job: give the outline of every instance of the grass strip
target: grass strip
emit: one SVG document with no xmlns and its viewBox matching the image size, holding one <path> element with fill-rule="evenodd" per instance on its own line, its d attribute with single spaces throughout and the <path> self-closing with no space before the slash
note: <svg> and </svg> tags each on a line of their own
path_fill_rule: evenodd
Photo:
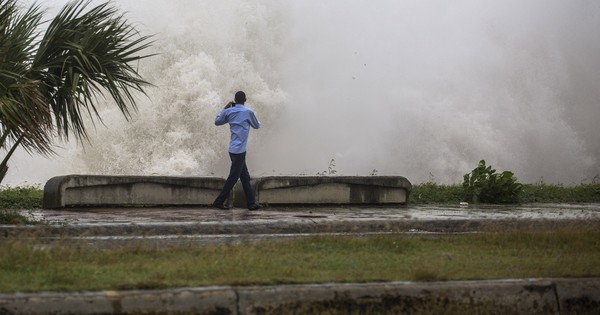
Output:
<svg viewBox="0 0 600 315">
<path fill-rule="evenodd" d="M 595 203 L 600 202 L 600 184 L 582 184 L 569 186 L 539 183 L 537 184 L 523 184 L 523 189 L 520 193 L 518 199 L 520 203 Z M 409 204 L 422 204 L 445 203 L 456 204 L 462 201 L 470 201 L 470 198 L 465 197 L 465 192 L 461 184 L 453 184 L 447 185 L 428 182 L 414 185 L 409 198 Z"/>
<path fill-rule="evenodd" d="M 100 250 L 81 247 L 64 247 L 59 244 L 43 248 L 21 241 L 4 242 L 0 247 L 0 292 L 30 291 L 63 291 L 148 289 L 193 286 L 224 285 L 258 285 L 290 283 L 457 280 L 544 277 L 571 277 L 600 276 L 600 229 L 595 226 L 583 228 L 566 228 L 555 231 L 523 231 L 442 236 L 409 236 L 403 235 L 368 237 L 318 237 L 231 245 L 185 246 L 174 248 L 149 248 Z"/>
<path fill-rule="evenodd" d="M 31 225 L 40 224 L 41 222 L 35 220 L 30 217 L 23 215 L 20 211 L 11 209 L 0 209 L 0 224 L 4 224 L 17 225 L 27 224 Z"/>
</svg>

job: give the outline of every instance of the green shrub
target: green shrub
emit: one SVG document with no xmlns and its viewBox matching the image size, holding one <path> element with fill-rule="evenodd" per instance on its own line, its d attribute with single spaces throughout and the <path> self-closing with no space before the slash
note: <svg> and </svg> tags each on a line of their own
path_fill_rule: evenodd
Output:
<svg viewBox="0 0 600 315">
<path fill-rule="evenodd" d="M 568 187 L 560 185 L 553 185 L 541 183 L 536 184 L 524 184 L 523 189 L 520 195 L 520 201 L 525 203 L 544 202 L 600 202 L 600 184 L 593 183 L 591 184 L 584 184 Z"/>
<path fill-rule="evenodd" d="M 5 187 L 0 190 L 0 209 L 25 209 L 29 210 L 36 209 L 40 209 L 42 206 L 43 194 L 43 190 L 38 187 L 34 186 L 23 186 L 21 187 Z"/>
<path fill-rule="evenodd" d="M 410 195 L 410 202 L 419 204 L 442 203 L 458 203 L 463 201 L 464 192 L 463 188 L 459 184 L 447 185 L 438 184 L 430 181 L 422 184 L 413 185 Z"/>
<path fill-rule="evenodd" d="M 490 166 L 486 166 L 485 161 L 481 160 L 476 168 L 470 173 L 464 174 L 463 186 L 466 200 L 470 200 L 475 203 L 515 203 L 519 201 L 519 195 L 522 190 L 523 185 L 517 182 L 511 171 L 505 171 L 499 174 Z"/>
</svg>

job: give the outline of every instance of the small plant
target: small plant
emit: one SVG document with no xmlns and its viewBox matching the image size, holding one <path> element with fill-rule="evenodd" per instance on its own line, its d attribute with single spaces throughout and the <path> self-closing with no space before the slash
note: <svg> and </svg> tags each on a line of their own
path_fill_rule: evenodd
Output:
<svg viewBox="0 0 600 315">
<path fill-rule="evenodd" d="M 509 171 L 505 171 L 499 174 L 490 166 L 486 166 L 485 160 L 481 160 L 476 168 L 470 173 L 464 175 L 463 187 L 465 194 L 465 198 L 475 203 L 479 202 L 484 203 L 516 203 L 519 199 L 519 195 L 523 189 L 523 185 L 519 183 L 513 173 Z"/>
<path fill-rule="evenodd" d="M 329 163 L 327 171 L 319 172 L 315 173 L 320 176 L 331 175 L 335 175 L 337 172 L 335 168 L 335 159 L 331 159 Z"/>
<path fill-rule="evenodd" d="M 329 163 L 328 169 L 328 173 L 329 175 L 333 175 L 337 172 L 335 168 L 335 159 L 331 159 L 331 161 Z"/>
</svg>

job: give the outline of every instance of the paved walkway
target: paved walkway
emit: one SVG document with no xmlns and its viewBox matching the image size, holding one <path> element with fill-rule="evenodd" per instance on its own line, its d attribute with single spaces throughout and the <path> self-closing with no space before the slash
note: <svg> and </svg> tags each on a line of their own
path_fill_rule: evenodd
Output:
<svg viewBox="0 0 600 315">
<path fill-rule="evenodd" d="M 47 221 L 47 225 L 32 227 L 2 227 L 4 236 L 31 235 L 40 241 L 50 241 L 57 238 L 76 240 L 83 240 L 88 244 L 100 247 L 132 245 L 139 246 L 139 241 L 152 240 L 152 244 L 175 245 L 184 242 L 206 243 L 251 241 L 272 238 L 304 237 L 320 234 L 350 234 L 355 235 L 409 233 L 428 234 L 474 232 L 486 229 L 508 229 L 528 226 L 533 224 L 537 227 L 548 226 L 552 228 L 576 222 L 597 222 L 600 218 L 600 204 L 531 204 L 516 206 L 468 206 L 452 205 L 389 207 L 290 207 L 282 208 L 268 207 L 255 212 L 242 209 L 223 210 L 185 207 L 173 208 L 86 208 L 62 210 L 41 210 L 30 213 L 37 219 Z"/>
<path fill-rule="evenodd" d="M 309 207 L 269 208 L 251 212 L 244 209 L 225 211 L 206 208 L 126 208 L 46 210 L 30 212 L 34 217 L 49 223 L 41 226 L 0 226 L 0 242 L 14 237 L 30 239 L 42 243 L 60 239 L 63 246 L 67 240 L 79 245 L 100 247 L 153 245 L 168 246 L 185 243 L 241 242 L 290 237 L 304 237 L 318 234 L 355 235 L 411 233 L 425 235 L 453 233 L 469 233 L 485 229 L 506 229 L 531 226 L 553 228 L 560 225 L 593 223 L 600 222 L 600 204 L 532 204 L 517 206 L 491 206 L 463 207 L 459 205 L 388 207 Z M 324 312 L 333 314 L 362 313 L 464 314 L 468 313 L 561 314 L 597 314 L 600 310 L 600 278 L 583 279 L 523 279 L 487 281 L 430 282 L 426 283 L 316 284 L 255 287 L 216 287 L 157 290 L 66 293 L 54 292 L 0 294 L 0 313 L 19 314 L 44 314 L 151 313 L 155 312 L 223 314 L 278 314 L 285 313 L 312 314 Z"/>
<path fill-rule="evenodd" d="M 63 210 L 47 210 L 35 211 L 31 213 L 35 218 L 45 220 L 53 224 L 64 224 L 85 226 L 131 224 L 174 224 L 220 222 L 238 222 L 259 223 L 315 221 L 352 221 L 386 219 L 399 220 L 482 220 L 517 219 L 576 219 L 583 220 L 600 218 L 600 204 L 527 204 L 518 206 L 510 205 L 505 206 L 499 205 L 468 206 L 452 205 L 436 205 L 385 207 L 354 207 L 350 206 L 336 207 L 267 207 L 257 211 L 249 211 L 239 208 L 225 211 L 208 208 L 192 208 L 188 207 L 170 208 L 109 208 L 99 209 L 83 208 Z"/>
</svg>

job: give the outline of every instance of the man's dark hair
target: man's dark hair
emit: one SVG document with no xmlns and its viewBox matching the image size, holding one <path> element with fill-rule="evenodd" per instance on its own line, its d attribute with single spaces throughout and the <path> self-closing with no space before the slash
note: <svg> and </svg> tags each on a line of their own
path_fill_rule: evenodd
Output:
<svg viewBox="0 0 600 315">
<path fill-rule="evenodd" d="M 243 91 L 239 91 L 235 93 L 235 97 L 234 99 L 235 103 L 242 104 L 244 104 L 246 100 L 246 96 L 244 92 Z"/>
</svg>

